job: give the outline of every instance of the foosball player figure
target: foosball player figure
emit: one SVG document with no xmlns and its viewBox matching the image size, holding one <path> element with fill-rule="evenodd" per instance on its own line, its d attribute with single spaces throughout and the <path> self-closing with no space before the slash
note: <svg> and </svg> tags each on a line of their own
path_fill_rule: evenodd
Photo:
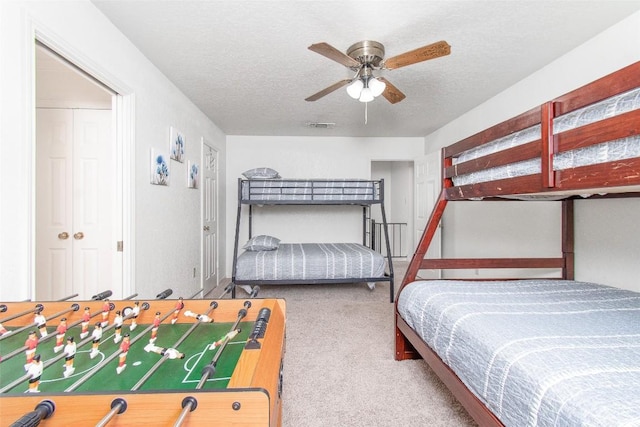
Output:
<svg viewBox="0 0 640 427">
<path fill-rule="evenodd" d="M 27 393 L 35 393 L 40 392 L 38 388 L 43 370 L 43 364 L 41 360 L 41 356 L 37 353 L 34 357 L 27 370 L 27 375 L 29 376 L 28 387 Z"/>
<path fill-rule="evenodd" d="M 60 352 L 63 348 L 64 344 L 64 340 L 67 330 L 67 319 L 64 317 L 62 317 L 58 326 L 56 330 L 56 344 L 54 348 L 54 352 L 56 353 Z"/>
<path fill-rule="evenodd" d="M 101 325 L 103 328 L 107 326 L 108 326 L 110 309 L 111 309 L 109 299 L 105 299 L 103 304 L 102 311 L 102 320 Z"/>
<path fill-rule="evenodd" d="M 31 330 L 26 341 L 24 345 L 26 348 L 25 352 L 26 358 L 26 363 L 24 366 L 25 370 L 28 370 L 33 360 L 36 353 L 36 349 L 39 341 L 36 335 L 36 330 Z"/>
<path fill-rule="evenodd" d="M 223 337 L 209 346 L 209 350 L 213 350 L 217 347 L 221 345 L 225 340 L 226 339 L 232 340 L 241 330 L 239 327 L 238 329 L 230 331 Z"/>
<path fill-rule="evenodd" d="M 41 337 L 45 337 L 47 335 L 46 322 L 46 318 L 43 314 L 42 312 L 42 308 L 39 308 L 36 312 L 34 319 L 34 322 L 36 326 L 40 332 Z"/>
<path fill-rule="evenodd" d="M 82 339 L 86 338 L 89 334 L 89 324 L 91 319 L 90 308 L 91 307 L 85 307 L 82 315 L 81 322 L 81 329 L 80 338 Z"/>
<path fill-rule="evenodd" d="M 117 343 L 116 344 L 121 341 L 122 337 L 121 332 L 122 334 L 123 318 L 123 317 L 120 310 L 115 311 L 114 324 L 114 343 Z"/>
<path fill-rule="evenodd" d="M 73 374 L 75 370 L 74 365 L 74 360 L 77 348 L 76 344 L 72 335 L 67 338 L 67 343 L 64 348 L 65 361 L 64 368 L 65 369 L 63 375 L 66 378 Z"/>
<path fill-rule="evenodd" d="M 148 352 L 153 352 L 161 355 L 162 356 L 166 356 L 170 359 L 181 359 L 185 358 L 185 354 L 180 352 L 174 348 L 165 348 L 157 346 L 149 342 L 143 349 Z"/>
<path fill-rule="evenodd" d="M 130 336 L 128 333 L 123 335 L 123 339 L 120 345 L 120 352 L 118 366 L 116 369 L 117 374 L 120 374 L 126 367 L 126 359 L 130 346 Z"/>
<path fill-rule="evenodd" d="M 132 309 L 132 320 L 130 328 L 131 332 L 132 331 L 137 327 L 137 318 L 139 314 L 140 310 L 139 302 L 135 300 L 134 306 Z"/>
<path fill-rule="evenodd" d="M 183 298 L 179 297 L 178 301 L 176 303 L 175 308 L 171 322 L 171 324 L 175 324 L 177 322 L 180 311 L 184 308 Z"/>
<path fill-rule="evenodd" d="M 202 314 L 196 314 L 189 310 L 186 310 L 184 314 L 185 316 L 190 317 L 196 318 L 198 320 L 205 323 L 209 323 L 213 322 L 213 319 L 206 315 Z"/>
<path fill-rule="evenodd" d="M 92 333 L 92 349 L 90 353 L 90 358 L 93 359 L 96 355 L 97 357 L 99 345 L 102 337 L 102 326 L 100 322 L 97 322 L 94 327 L 94 329 Z"/>
<path fill-rule="evenodd" d="M 156 340 L 159 327 L 161 323 L 160 314 L 161 314 L 159 311 L 155 313 L 155 316 L 152 325 L 151 333 L 151 337 L 149 341 L 149 343 L 154 344 Z"/>
<path fill-rule="evenodd" d="M 6 329 L 0 322 L 0 336 L 11 333 L 11 331 Z"/>
</svg>

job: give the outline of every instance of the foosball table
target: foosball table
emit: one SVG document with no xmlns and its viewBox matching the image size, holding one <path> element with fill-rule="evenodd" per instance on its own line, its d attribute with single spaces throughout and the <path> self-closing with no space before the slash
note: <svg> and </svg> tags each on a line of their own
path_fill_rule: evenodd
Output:
<svg viewBox="0 0 640 427">
<path fill-rule="evenodd" d="M 180 299 L 150 300 L 108 300 L 1 303 L 0 308 L 0 424 L 10 426 L 108 426 L 154 425 L 159 426 L 280 426 L 282 413 L 281 399 L 283 362 L 285 347 L 285 301 L 278 299 L 246 299 L 194 300 Z"/>
</svg>

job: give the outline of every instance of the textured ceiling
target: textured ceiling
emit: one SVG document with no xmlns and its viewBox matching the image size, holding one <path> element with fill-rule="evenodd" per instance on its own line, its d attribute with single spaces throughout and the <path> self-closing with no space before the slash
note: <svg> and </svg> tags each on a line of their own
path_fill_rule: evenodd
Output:
<svg viewBox="0 0 640 427">
<path fill-rule="evenodd" d="M 481 103 L 639 9 L 640 1 L 528 1 L 524 0 L 374 1 L 289 1 L 91 0 L 95 5 L 179 88 L 227 135 L 424 136 Z M 405 100 L 392 106 L 382 96 L 368 104 L 367 121 L 365 125 L 365 105 L 350 98 L 343 87 L 315 102 L 306 102 L 305 98 L 338 81 L 353 76 L 349 69 L 307 49 L 313 43 L 326 42 L 344 52 L 351 44 L 362 40 L 373 40 L 383 43 L 389 57 L 441 40 L 446 40 L 451 46 L 451 55 L 398 69 L 382 71 L 382 75 L 407 95 Z M 304 126 L 309 122 L 336 122 L 332 129 L 315 129 Z"/>
</svg>

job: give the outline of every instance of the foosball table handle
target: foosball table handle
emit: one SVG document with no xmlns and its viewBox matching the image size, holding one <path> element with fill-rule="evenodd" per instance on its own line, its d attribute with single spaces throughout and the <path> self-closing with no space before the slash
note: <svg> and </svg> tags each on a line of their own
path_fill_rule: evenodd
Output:
<svg viewBox="0 0 640 427">
<path fill-rule="evenodd" d="M 53 401 L 48 400 L 44 400 L 38 403 L 33 411 L 26 414 L 12 424 L 11 423 L 11 427 L 34 427 L 39 425 L 41 420 L 45 419 L 49 417 L 53 414 L 55 410 L 55 405 Z"/>
</svg>

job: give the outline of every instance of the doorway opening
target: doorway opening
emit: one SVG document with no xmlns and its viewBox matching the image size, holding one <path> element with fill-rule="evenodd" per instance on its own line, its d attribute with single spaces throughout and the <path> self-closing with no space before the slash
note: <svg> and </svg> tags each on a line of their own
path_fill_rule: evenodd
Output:
<svg viewBox="0 0 640 427">
<path fill-rule="evenodd" d="M 123 166 L 122 151 L 117 140 L 117 116 L 118 94 L 43 43 L 36 41 L 35 70 L 35 121 L 34 220 L 35 238 L 32 250 L 34 262 L 34 292 L 32 300 L 59 300 L 77 296 L 85 300 L 105 290 L 113 291 L 113 298 L 123 298 L 123 190 Z"/>
<path fill-rule="evenodd" d="M 371 161 L 371 179 L 384 179 L 385 185 L 384 191 L 385 199 L 385 204 L 392 257 L 399 260 L 406 260 L 409 255 L 413 253 L 414 242 L 413 235 L 414 189 L 414 161 Z M 376 225 L 382 223 L 381 214 L 374 209 L 371 216 Z M 386 256 L 386 248 L 381 244 L 381 253 Z M 382 233 L 376 233 L 374 228 L 374 234 L 382 237 Z"/>
</svg>

